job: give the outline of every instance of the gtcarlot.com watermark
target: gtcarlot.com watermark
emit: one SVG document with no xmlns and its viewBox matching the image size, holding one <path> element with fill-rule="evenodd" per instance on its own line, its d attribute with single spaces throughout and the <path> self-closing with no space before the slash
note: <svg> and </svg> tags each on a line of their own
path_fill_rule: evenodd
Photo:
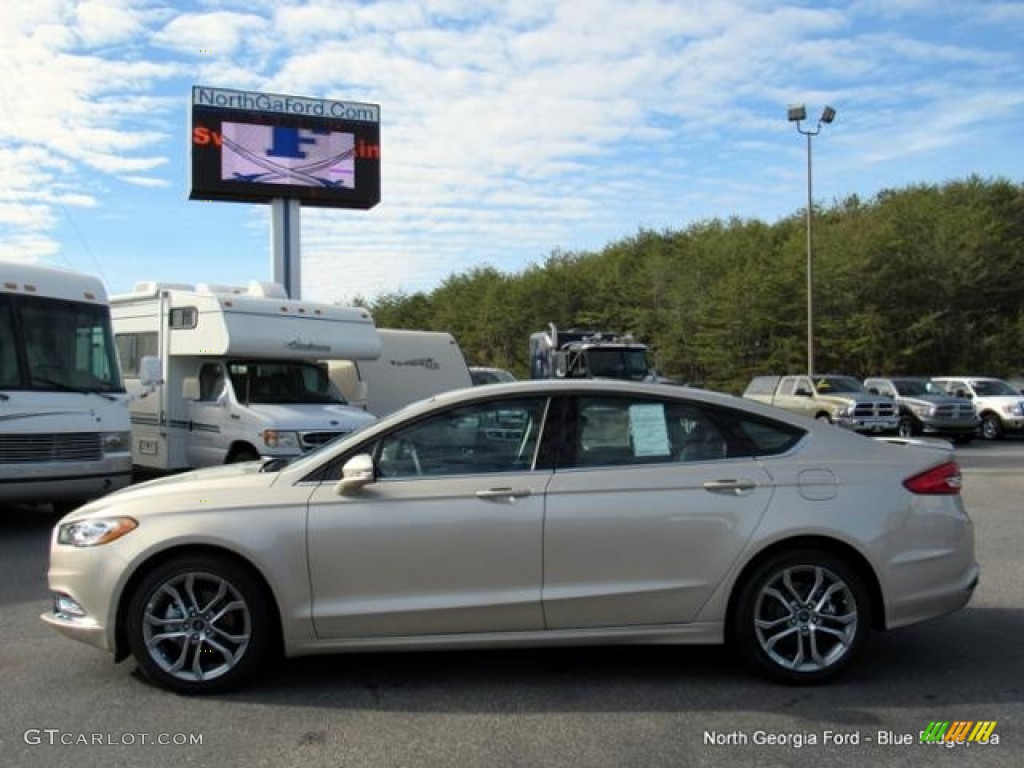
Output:
<svg viewBox="0 0 1024 768">
<path fill-rule="evenodd" d="M 24 743 L 31 746 L 45 745 L 54 746 L 201 746 L 203 742 L 203 734 L 189 733 L 151 733 L 143 732 L 125 733 L 77 732 L 51 728 L 30 728 L 23 733 Z"/>
</svg>

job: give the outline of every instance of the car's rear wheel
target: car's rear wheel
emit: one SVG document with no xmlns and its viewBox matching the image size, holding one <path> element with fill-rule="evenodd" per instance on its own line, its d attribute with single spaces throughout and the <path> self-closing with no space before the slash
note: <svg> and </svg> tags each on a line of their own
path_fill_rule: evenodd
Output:
<svg viewBox="0 0 1024 768">
<path fill-rule="evenodd" d="M 128 639 L 132 653 L 144 674 L 159 686 L 184 693 L 203 693 L 223 690 L 235 686 L 250 676 L 268 657 L 273 647 L 271 605 L 258 581 L 246 568 L 229 560 L 202 556 L 186 556 L 160 565 L 144 577 L 131 597 L 127 614 Z"/>
<path fill-rule="evenodd" d="M 992 413 L 983 415 L 980 429 L 982 437 L 988 440 L 994 440 L 999 439 L 1002 435 L 1003 430 L 1001 421 L 997 415 Z"/>
<path fill-rule="evenodd" d="M 859 574 L 844 561 L 829 553 L 815 550 L 800 550 L 778 554 L 762 563 L 742 585 L 732 622 L 733 642 L 741 657 L 757 670 L 783 682 L 804 684 L 824 682 L 841 672 L 855 657 L 867 639 L 870 610 L 868 593 Z"/>
</svg>

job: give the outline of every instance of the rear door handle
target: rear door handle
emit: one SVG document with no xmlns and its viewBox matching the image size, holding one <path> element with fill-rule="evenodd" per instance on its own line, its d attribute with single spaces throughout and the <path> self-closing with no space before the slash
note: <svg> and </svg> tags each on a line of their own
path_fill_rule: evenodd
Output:
<svg viewBox="0 0 1024 768">
<path fill-rule="evenodd" d="M 511 504 L 517 501 L 517 499 L 530 496 L 532 492 L 530 489 L 494 488 L 495 489 L 482 490 L 476 492 L 476 497 L 481 500 L 494 502 Z"/>
<path fill-rule="evenodd" d="M 705 482 L 702 487 L 709 492 L 726 495 L 741 496 L 750 494 L 758 485 L 752 480 L 745 478 L 739 478 L 737 479 L 723 479 Z"/>
</svg>

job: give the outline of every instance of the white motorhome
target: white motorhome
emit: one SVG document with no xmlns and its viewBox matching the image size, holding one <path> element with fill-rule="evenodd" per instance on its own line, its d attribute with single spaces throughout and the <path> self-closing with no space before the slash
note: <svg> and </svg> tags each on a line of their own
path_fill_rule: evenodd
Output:
<svg viewBox="0 0 1024 768">
<path fill-rule="evenodd" d="M 458 343 L 450 333 L 442 332 L 394 329 L 378 329 L 381 342 L 381 354 L 374 360 L 330 361 L 329 366 L 331 378 L 346 397 L 376 416 L 383 417 L 411 403 L 446 391 L 472 386 L 470 372 Z"/>
<path fill-rule="evenodd" d="M 128 405 L 113 342 L 106 292 L 99 279 L 66 270 L 5 262 L 0 265 L 0 502 L 52 502 L 56 507 L 65 509 L 130 484 L 132 471 Z"/>
<path fill-rule="evenodd" d="M 173 470 L 260 459 L 293 457 L 374 421 L 370 414 L 347 403 L 327 375 L 326 366 L 317 360 L 374 358 L 380 353 L 380 339 L 367 310 L 288 299 L 280 284 L 253 282 L 246 287 L 147 283 L 136 284 L 134 293 L 111 297 L 114 332 L 128 391 L 135 396 L 131 404 L 133 456 L 136 465 L 159 470 Z"/>
</svg>

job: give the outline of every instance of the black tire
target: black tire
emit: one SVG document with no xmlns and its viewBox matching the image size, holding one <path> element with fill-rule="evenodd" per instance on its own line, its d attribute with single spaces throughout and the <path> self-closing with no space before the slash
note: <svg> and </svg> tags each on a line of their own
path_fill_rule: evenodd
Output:
<svg viewBox="0 0 1024 768">
<path fill-rule="evenodd" d="M 987 413 L 982 417 L 980 431 L 982 437 L 987 440 L 996 440 L 1002 437 L 1003 430 L 1002 423 L 998 415 L 991 413 Z"/>
<path fill-rule="evenodd" d="M 815 418 L 817 421 L 830 424 L 833 424 L 834 422 L 830 414 L 824 412 L 816 414 Z"/>
<path fill-rule="evenodd" d="M 897 432 L 898 436 L 905 438 L 911 438 L 919 434 L 919 430 L 916 429 L 913 418 L 909 416 L 902 416 L 899 421 Z"/>
<path fill-rule="evenodd" d="M 868 592 L 859 574 L 843 560 L 826 552 L 810 549 L 781 553 L 767 560 L 755 569 L 741 586 L 731 623 L 733 645 L 744 662 L 765 675 L 789 684 L 815 684 L 831 680 L 852 662 L 868 638 L 871 611 Z"/>
<path fill-rule="evenodd" d="M 159 565 L 144 577 L 131 596 L 127 611 L 127 633 L 130 649 L 144 675 L 156 685 L 176 692 L 189 694 L 219 692 L 234 687 L 246 680 L 265 663 L 275 646 L 271 616 L 272 605 L 260 583 L 246 568 L 229 560 L 205 556 L 184 556 Z"/>
<path fill-rule="evenodd" d="M 259 461 L 260 457 L 259 453 L 251 446 L 247 445 L 241 445 L 232 449 L 226 458 L 225 464 Z"/>
</svg>

